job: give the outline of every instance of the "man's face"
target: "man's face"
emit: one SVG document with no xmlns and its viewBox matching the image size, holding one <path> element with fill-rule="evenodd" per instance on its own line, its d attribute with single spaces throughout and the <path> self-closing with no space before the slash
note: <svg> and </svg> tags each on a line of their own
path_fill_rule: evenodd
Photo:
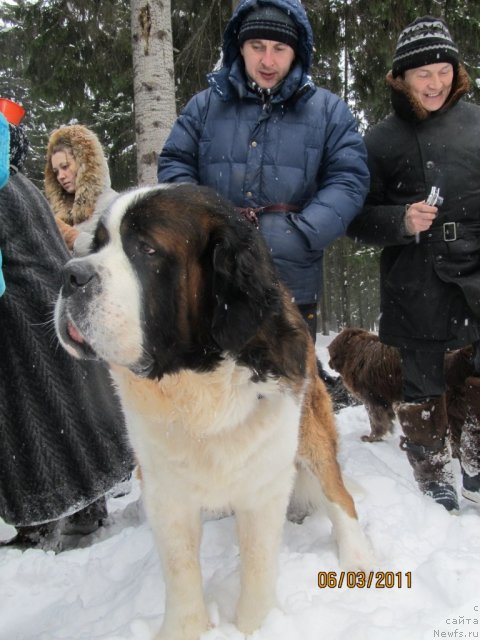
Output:
<svg viewBox="0 0 480 640">
<path fill-rule="evenodd" d="M 404 77 L 406 82 L 413 94 L 427 111 L 431 112 L 436 111 L 442 107 L 449 96 L 452 86 L 454 73 L 453 72 L 453 66 L 449 63 L 442 62 L 423 66 L 405 71 Z"/>
<path fill-rule="evenodd" d="M 295 56 L 294 50 L 288 45 L 280 42 L 269 40 L 250 39 L 245 41 L 241 47 L 241 53 L 244 59 L 245 68 L 248 75 L 261 89 L 271 89 L 281 82 L 286 76 L 290 69 Z"/>
</svg>

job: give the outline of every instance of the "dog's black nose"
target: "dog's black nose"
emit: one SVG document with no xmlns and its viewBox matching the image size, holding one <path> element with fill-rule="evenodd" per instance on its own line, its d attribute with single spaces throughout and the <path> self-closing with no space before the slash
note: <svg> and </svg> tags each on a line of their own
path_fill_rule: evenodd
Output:
<svg viewBox="0 0 480 640">
<path fill-rule="evenodd" d="M 86 286 L 95 276 L 95 267 L 87 260 L 75 261 L 75 260 L 66 264 L 63 269 L 63 294 L 66 298 L 71 295 L 81 288 Z"/>
</svg>

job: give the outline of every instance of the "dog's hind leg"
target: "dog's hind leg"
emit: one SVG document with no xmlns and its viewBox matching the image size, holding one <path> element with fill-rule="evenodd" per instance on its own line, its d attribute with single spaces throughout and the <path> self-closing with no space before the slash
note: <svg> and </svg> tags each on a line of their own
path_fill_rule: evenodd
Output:
<svg viewBox="0 0 480 640">
<path fill-rule="evenodd" d="M 296 490 L 300 489 L 303 495 L 294 496 L 294 501 L 299 501 L 309 505 L 311 509 L 317 509 L 324 505 L 332 522 L 334 534 L 338 548 L 341 565 L 347 568 L 367 569 L 373 565 L 373 558 L 370 546 L 359 524 L 353 500 L 344 485 L 336 454 L 336 431 L 333 415 L 329 401 L 325 401 L 326 391 L 318 378 L 313 383 L 313 388 L 305 405 L 302 421 L 297 461 L 299 468 Z"/>
<path fill-rule="evenodd" d="M 369 435 L 363 435 L 360 440 L 367 442 L 372 442 L 381 441 L 389 433 L 393 433 L 393 423 L 395 415 L 391 406 L 387 407 L 380 404 L 373 404 L 365 403 L 365 408 L 369 417 L 371 432 Z"/>
</svg>

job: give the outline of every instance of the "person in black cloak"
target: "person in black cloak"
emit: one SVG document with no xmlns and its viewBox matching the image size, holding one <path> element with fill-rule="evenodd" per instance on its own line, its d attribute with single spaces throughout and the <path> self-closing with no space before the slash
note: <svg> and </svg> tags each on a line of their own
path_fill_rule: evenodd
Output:
<svg viewBox="0 0 480 640">
<path fill-rule="evenodd" d="M 106 367 L 96 362 L 76 361 L 58 346 L 54 332 L 53 309 L 61 284 L 61 268 L 70 257 L 47 201 L 36 187 L 21 172 L 28 146 L 23 127 L 10 125 L 10 174 L 8 182 L 0 191 L 0 241 L 6 290 L 0 298 L 0 340 L 3 350 L 0 365 L 0 518 L 17 529 L 17 536 L 10 542 L 51 548 L 66 534 L 87 534 L 95 530 L 107 514 L 105 495 L 118 483 L 128 478 L 134 463 L 124 427 L 123 416 Z"/>
</svg>

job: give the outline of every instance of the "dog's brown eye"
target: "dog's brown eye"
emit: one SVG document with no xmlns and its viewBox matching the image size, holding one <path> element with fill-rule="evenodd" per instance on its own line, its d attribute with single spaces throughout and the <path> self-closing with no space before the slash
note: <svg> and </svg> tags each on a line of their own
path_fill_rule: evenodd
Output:
<svg viewBox="0 0 480 640">
<path fill-rule="evenodd" d="M 156 250 L 151 246 L 145 242 L 143 242 L 140 244 L 140 248 L 142 252 L 148 255 L 152 255 L 156 253 Z"/>
</svg>

